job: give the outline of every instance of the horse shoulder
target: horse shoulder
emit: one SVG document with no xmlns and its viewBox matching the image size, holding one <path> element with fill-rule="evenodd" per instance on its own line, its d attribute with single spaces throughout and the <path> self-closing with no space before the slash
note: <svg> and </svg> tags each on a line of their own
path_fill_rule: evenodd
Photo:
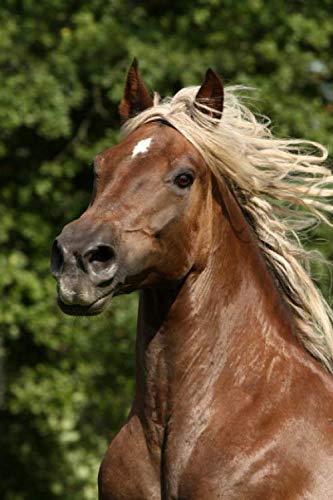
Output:
<svg viewBox="0 0 333 500">
<path fill-rule="evenodd" d="M 179 498 L 203 499 L 204 492 L 209 492 L 208 497 L 213 499 L 266 498 L 277 499 L 316 498 L 329 498 L 333 493 L 333 378 L 314 361 L 310 363 L 301 364 L 296 369 L 288 370 L 289 380 L 283 380 L 282 374 L 268 385 L 261 381 L 262 388 L 250 396 L 247 391 L 233 390 L 222 393 L 208 426 L 197 441 L 190 458 L 179 481 Z"/>
</svg>

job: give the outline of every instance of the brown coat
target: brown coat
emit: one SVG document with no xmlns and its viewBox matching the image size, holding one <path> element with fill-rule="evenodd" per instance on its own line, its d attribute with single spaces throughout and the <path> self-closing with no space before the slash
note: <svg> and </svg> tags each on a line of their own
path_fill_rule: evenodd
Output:
<svg viewBox="0 0 333 500">
<path fill-rule="evenodd" d="M 77 220 L 66 226 L 53 246 L 52 269 L 58 283 L 60 307 L 69 314 L 95 314 L 100 312 L 112 295 L 141 289 L 136 352 L 136 389 L 134 403 L 128 419 L 107 450 L 99 474 L 99 494 L 101 500 L 209 499 L 244 500 L 333 499 L 333 379 L 296 339 L 294 318 L 284 301 L 259 249 L 257 239 L 227 184 L 222 180 L 217 181 L 196 149 L 174 128 L 158 121 L 141 126 L 118 145 L 103 152 L 95 159 L 96 179 L 92 201 L 86 212 Z M 131 69 L 122 105 L 124 118 L 152 104 L 134 65 Z M 224 100 L 215 95 L 218 90 L 216 81 L 209 74 L 200 93 L 218 113 Z"/>
</svg>

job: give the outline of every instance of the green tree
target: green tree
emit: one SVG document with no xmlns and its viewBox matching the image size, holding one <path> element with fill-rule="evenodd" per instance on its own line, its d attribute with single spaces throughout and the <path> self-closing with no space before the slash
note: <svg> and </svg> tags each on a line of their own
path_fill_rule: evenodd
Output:
<svg viewBox="0 0 333 500">
<path fill-rule="evenodd" d="M 118 298 L 103 316 L 95 318 L 68 318 L 59 313 L 55 303 L 55 285 L 49 274 L 50 243 L 66 222 L 78 216 L 88 203 L 91 187 L 91 162 L 93 155 L 118 141 L 119 120 L 117 112 L 126 70 L 134 55 L 139 58 L 142 73 L 149 87 L 167 96 L 185 85 L 199 84 L 207 67 L 213 67 L 227 82 L 257 87 L 259 91 L 250 93 L 249 103 L 254 109 L 271 117 L 276 132 L 286 136 L 306 137 L 332 147 L 333 127 L 333 16 L 331 0 L 320 0 L 314 9 L 310 2 L 263 1 L 199 0 L 172 4 L 163 0 L 132 1 L 70 0 L 3 0 L 0 7 L 0 289 L 1 296 L 0 317 L 2 374 L 1 439 L 0 445 L 4 470 L 1 475 L 0 496 L 6 500 L 79 499 L 96 499 L 96 477 L 99 463 L 109 441 L 121 424 L 128 410 L 133 390 L 134 339 L 136 296 Z M 327 230 L 322 229 L 313 236 L 312 244 L 318 246 L 320 238 L 328 238 Z M 332 248 L 326 243 L 319 247 L 332 258 Z"/>
</svg>

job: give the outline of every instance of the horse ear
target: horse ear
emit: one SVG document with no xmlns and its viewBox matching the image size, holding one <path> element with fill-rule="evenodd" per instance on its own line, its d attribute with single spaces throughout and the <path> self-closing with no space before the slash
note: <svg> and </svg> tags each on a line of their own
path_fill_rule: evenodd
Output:
<svg viewBox="0 0 333 500">
<path fill-rule="evenodd" d="M 224 93 L 222 81 L 216 73 L 212 69 L 208 69 L 205 76 L 205 79 L 198 92 L 195 99 L 195 102 L 211 108 L 212 112 L 202 107 L 199 108 L 202 112 L 219 119 L 221 118 L 223 109 Z M 216 110 L 216 113 L 213 111 Z"/>
<path fill-rule="evenodd" d="M 121 117 L 124 121 L 132 117 L 142 111 L 152 106 L 153 106 L 153 100 L 150 95 L 141 78 L 138 68 L 138 62 L 136 58 L 134 58 L 127 75 L 124 93 L 119 108 L 119 112 Z"/>
</svg>

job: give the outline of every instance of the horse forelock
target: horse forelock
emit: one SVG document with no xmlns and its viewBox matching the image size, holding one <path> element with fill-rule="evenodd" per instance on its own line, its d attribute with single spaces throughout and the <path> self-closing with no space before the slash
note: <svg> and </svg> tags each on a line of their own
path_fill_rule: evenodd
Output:
<svg viewBox="0 0 333 500">
<path fill-rule="evenodd" d="M 293 312 L 297 326 L 297 335 L 307 350 L 321 362 L 333 374 L 333 312 L 311 278 L 306 266 L 313 260 L 325 260 L 319 254 L 306 250 L 300 242 L 299 236 L 302 231 L 319 222 L 332 225 L 328 217 L 333 211 L 330 201 L 333 196 L 333 175 L 325 162 L 329 153 L 325 147 L 313 141 L 274 138 L 269 127 L 270 121 L 263 117 L 256 117 L 238 96 L 247 89 L 240 86 L 230 86 L 225 89 L 224 110 L 220 121 L 215 115 L 203 113 L 204 103 L 194 103 L 198 87 L 183 88 L 174 97 L 160 101 L 155 98 L 154 105 L 125 123 L 123 133 L 127 135 L 145 123 L 157 120 L 167 123 L 176 129 L 192 143 L 201 154 L 208 166 L 216 176 L 222 176 L 230 181 L 245 216 L 252 226 L 257 236 L 259 245 L 278 283 L 281 293 Z"/>
</svg>

